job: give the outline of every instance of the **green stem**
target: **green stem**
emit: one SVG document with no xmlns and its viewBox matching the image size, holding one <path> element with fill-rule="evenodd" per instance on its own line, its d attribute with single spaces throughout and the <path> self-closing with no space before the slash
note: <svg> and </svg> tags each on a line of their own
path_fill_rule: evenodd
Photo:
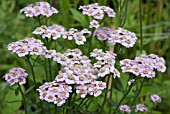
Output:
<svg viewBox="0 0 170 114">
<path fill-rule="evenodd" d="M 53 80 L 52 77 L 51 65 L 51 61 L 49 57 L 48 62 L 50 74 L 50 80 L 52 81 Z"/>
<path fill-rule="evenodd" d="M 48 77 L 47 64 L 47 59 L 45 57 L 45 69 L 46 81 L 49 81 Z"/>
<path fill-rule="evenodd" d="M 24 106 L 25 114 L 29 114 L 27 112 L 26 103 L 26 99 L 24 94 L 19 83 L 18 84 L 18 85 L 20 92 L 22 95 Z"/>
<path fill-rule="evenodd" d="M 36 82 L 35 75 L 34 71 L 33 66 L 30 61 L 29 57 L 27 57 L 28 63 L 31 69 L 32 74 L 35 87 L 36 87 Z"/>
<path fill-rule="evenodd" d="M 107 94 L 107 93 L 106 91 L 104 98 L 104 100 L 101 107 L 102 107 L 102 112 L 104 107 L 104 106 L 106 102 Z M 110 77 L 108 75 L 107 77 L 107 84 L 108 86 L 109 82 Z M 108 87 L 107 85 L 107 91 L 108 89 L 109 85 Z"/>
<path fill-rule="evenodd" d="M 130 85 L 127 91 L 121 99 L 113 113 L 114 114 L 116 113 L 119 107 L 123 101 L 129 93 L 131 90 L 133 86 L 133 85 L 134 84 Z"/>
<path fill-rule="evenodd" d="M 140 43 L 141 41 L 140 46 L 140 53 L 142 53 L 143 47 L 143 42 L 142 29 L 142 9 L 141 5 L 142 7 L 142 2 L 143 1 L 139 0 L 139 7 L 140 21 Z"/>
<path fill-rule="evenodd" d="M 140 93 L 144 84 L 144 78 L 142 78 L 142 80 L 139 90 L 136 95 L 133 101 L 133 104 L 138 100 L 139 96 Z"/>
</svg>

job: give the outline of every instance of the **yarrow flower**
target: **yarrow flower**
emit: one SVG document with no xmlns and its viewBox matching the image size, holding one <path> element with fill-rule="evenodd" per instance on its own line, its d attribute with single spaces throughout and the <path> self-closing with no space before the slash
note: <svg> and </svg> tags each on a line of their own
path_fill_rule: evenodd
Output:
<svg viewBox="0 0 170 114">
<path fill-rule="evenodd" d="M 153 94 L 150 96 L 150 100 L 154 103 L 161 103 L 161 96 L 160 98 L 157 94 Z"/>
<path fill-rule="evenodd" d="M 98 21 L 94 20 L 93 19 L 90 23 L 90 26 L 88 27 L 93 28 L 98 28 L 100 26 Z"/>
<path fill-rule="evenodd" d="M 132 85 L 135 81 L 135 79 L 132 79 L 128 81 L 128 85 Z"/>
<path fill-rule="evenodd" d="M 101 95 L 102 91 L 102 90 L 106 88 L 106 83 L 101 81 L 92 81 L 91 83 L 83 85 L 80 85 L 76 86 L 76 93 L 81 95 L 82 98 L 85 98 L 87 94 L 88 94 L 92 95 L 96 97 L 100 95 Z"/>
<path fill-rule="evenodd" d="M 140 112 L 138 111 L 143 112 L 148 110 L 146 106 L 143 104 L 136 104 L 138 105 L 134 106 L 135 110 L 135 112 Z"/>
<path fill-rule="evenodd" d="M 103 53 L 102 49 L 94 49 L 90 54 L 91 57 L 95 57 L 97 60 L 96 64 L 95 62 L 94 64 L 94 68 L 98 69 L 99 73 L 98 71 L 98 76 L 101 77 L 103 77 L 107 75 L 108 74 L 112 73 L 114 78 L 119 77 L 120 77 L 120 73 L 119 72 L 115 67 L 115 62 L 116 54 L 108 51 L 104 52 Z"/>
<path fill-rule="evenodd" d="M 10 68 L 9 73 L 6 74 L 2 77 L 5 78 L 6 81 L 11 85 L 13 85 L 17 83 L 21 85 L 25 84 L 26 82 L 26 78 L 28 75 L 23 68 L 16 67 L 11 69 Z"/>
<path fill-rule="evenodd" d="M 130 107 L 127 105 L 120 105 L 119 108 L 122 113 L 130 113 L 131 111 Z"/>
<path fill-rule="evenodd" d="M 46 47 L 44 47 L 42 42 L 40 42 L 42 41 L 34 38 L 30 38 L 26 37 L 25 39 L 17 41 L 18 42 L 13 42 L 9 44 L 8 45 L 7 47 L 9 51 L 10 49 L 11 53 L 16 53 L 19 57 L 23 57 L 29 54 L 30 55 L 45 55 L 46 49 Z"/>
<path fill-rule="evenodd" d="M 58 13 L 58 10 L 55 8 L 50 6 L 50 4 L 46 2 L 37 2 L 34 4 L 30 4 L 26 7 L 20 10 L 20 13 L 22 13 L 22 12 L 26 14 L 27 17 L 37 17 L 41 15 L 47 17 L 49 17 L 54 14 Z"/>
<path fill-rule="evenodd" d="M 55 24 L 54 24 L 50 26 L 41 25 L 43 26 L 36 28 L 34 32 L 32 33 L 34 34 L 43 36 L 41 37 L 43 38 L 53 38 L 51 39 L 55 40 L 63 36 L 66 30 L 65 29 L 63 26 Z"/>
<path fill-rule="evenodd" d="M 122 72 L 127 72 L 132 73 L 137 76 L 140 75 L 142 77 L 151 78 L 155 77 L 155 74 L 154 69 L 155 69 L 159 72 L 165 72 L 166 68 L 165 64 L 165 60 L 161 57 L 158 57 L 158 56 L 154 54 L 149 54 L 151 55 L 143 55 L 139 57 L 135 57 L 135 59 L 133 60 L 127 59 L 123 59 L 125 60 L 120 61 L 120 65 L 122 70 Z"/>
<path fill-rule="evenodd" d="M 65 82 L 67 84 L 78 84 L 82 85 L 88 83 L 90 83 L 92 80 L 97 79 L 98 76 L 96 72 L 98 72 L 97 70 L 95 73 L 95 68 L 93 68 L 93 65 L 89 62 L 91 62 L 88 58 L 87 56 L 82 56 L 81 54 L 83 53 L 78 49 L 69 49 L 61 56 L 66 56 L 66 58 L 68 58 L 69 63 L 68 61 L 67 65 L 63 66 L 59 72 L 59 74 L 57 75 L 55 80 L 58 82 Z"/>
<path fill-rule="evenodd" d="M 78 29 L 70 28 L 68 31 L 67 30 L 63 36 L 64 39 L 73 40 L 74 39 L 76 44 L 79 45 L 81 45 L 85 43 L 86 42 L 86 38 L 84 34 L 91 34 L 91 33 L 89 30 L 85 29 L 84 29 L 80 31 L 76 30 Z"/>
<path fill-rule="evenodd" d="M 119 27 L 118 30 L 113 30 L 109 28 L 104 27 L 98 30 L 95 30 L 94 35 L 95 36 L 97 36 L 97 39 L 100 40 L 107 40 L 110 45 L 116 45 L 114 44 L 118 43 L 128 48 L 133 47 L 137 39 L 136 35 L 135 34 L 135 33 L 129 31 Z"/>
<path fill-rule="evenodd" d="M 115 17 L 116 13 L 115 14 L 114 10 L 107 6 L 99 6 L 98 3 L 94 3 L 86 6 L 84 5 L 85 6 L 80 6 L 79 9 L 81 9 L 83 14 L 86 15 L 93 17 L 95 19 L 103 19 L 104 15 L 105 12 L 108 16 L 109 17 Z"/>
<path fill-rule="evenodd" d="M 46 83 L 48 82 L 45 83 L 36 90 L 38 91 L 40 96 L 38 97 L 42 100 L 44 100 L 48 102 L 52 102 L 58 106 L 60 106 L 66 102 L 66 100 L 69 96 L 72 91 L 72 87 L 63 83 L 59 83 L 55 81 L 51 82 Z"/>
</svg>

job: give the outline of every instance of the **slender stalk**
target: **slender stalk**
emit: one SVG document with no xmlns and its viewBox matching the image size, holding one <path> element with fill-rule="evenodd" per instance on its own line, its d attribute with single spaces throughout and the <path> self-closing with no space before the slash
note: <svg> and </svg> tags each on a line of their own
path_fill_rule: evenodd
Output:
<svg viewBox="0 0 170 114">
<path fill-rule="evenodd" d="M 18 85 L 20 92 L 22 95 L 24 106 L 25 114 L 29 114 L 27 112 L 26 103 L 26 99 L 24 94 L 19 83 L 18 84 Z"/>
<path fill-rule="evenodd" d="M 123 101 L 129 93 L 131 90 L 133 86 L 133 85 L 134 84 L 130 85 L 127 91 L 121 99 L 113 113 L 113 114 L 117 114 L 116 113 L 119 107 Z"/>
<path fill-rule="evenodd" d="M 33 66 L 30 61 L 29 57 L 27 56 L 28 63 L 31 69 L 32 74 L 35 87 L 36 87 L 36 82 L 35 75 L 34 71 Z"/>
<path fill-rule="evenodd" d="M 142 4 L 142 2 L 143 1 L 139 0 L 139 7 L 140 21 L 140 53 L 142 53 L 143 47 L 143 41 L 142 28 L 142 6 L 141 8 Z"/>
<path fill-rule="evenodd" d="M 51 65 L 51 61 L 49 57 L 48 59 L 48 62 L 50 75 L 50 81 L 54 80 L 52 78 L 52 76 Z"/>
<path fill-rule="evenodd" d="M 139 89 L 133 101 L 133 104 L 138 100 L 139 96 L 140 93 L 144 84 L 144 78 L 142 78 L 142 81 Z"/>
<path fill-rule="evenodd" d="M 47 68 L 47 59 L 45 57 L 45 68 L 44 66 L 45 69 L 46 81 L 49 81 Z"/>
<path fill-rule="evenodd" d="M 101 107 L 102 107 L 102 111 L 106 102 L 107 94 L 107 93 L 106 91 L 104 98 L 104 100 Z M 109 83 L 109 79 L 110 79 L 108 75 L 107 78 L 107 85 L 110 84 Z M 107 87 L 107 91 L 108 90 L 108 86 Z"/>
</svg>

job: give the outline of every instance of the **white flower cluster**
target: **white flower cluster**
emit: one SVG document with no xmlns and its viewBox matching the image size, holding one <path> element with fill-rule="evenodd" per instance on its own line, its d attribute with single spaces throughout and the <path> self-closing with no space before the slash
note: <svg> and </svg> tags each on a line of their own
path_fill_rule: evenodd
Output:
<svg viewBox="0 0 170 114">
<path fill-rule="evenodd" d="M 113 30 L 109 28 L 104 27 L 98 30 L 95 30 L 94 35 L 95 36 L 97 36 L 98 40 L 108 40 L 108 43 L 111 45 L 116 45 L 114 44 L 119 43 L 124 46 L 128 48 L 133 47 L 137 39 L 136 35 L 135 34 L 135 33 L 129 31 L 119 27 L 118 30 Z"/>
<path fill-rule="evenodd" d="M 5 80 L 11 85 L 15 85 L 13 84 L 20 83 L 18 84 L 22 85 L 26 83 L 26 78 L 28 75 L 23 68 L 16 67 L 11 69 L 10 68 L 9 73 L 8 73 L 3 76 L 4 79 L 5 77 Z"/>
<path fill-rule="evenodd" d="M 40 96 L 39 96 L 41 100 L 44 100 L 48 102 L 54 102 L 52 103 L 57 104 L 57 106 L 60 106 L 65 103 L 67 98 L 69 97 L 69 93 L 73 92 L 72 91 L 72 87 L 67 85 L 64 83 L 59 83 L 55 81 L 51 82 L 46 83 L 48 82 L 45 83 L 36 90 L 39 92 Z"/>
<path fill-rule="evenodd" d="M 161 57 L 158 57 L 158 56 L 154 54 L 149 54 L 151 55 L 143 55 L 139 57 L 135 57 L 135 59 L 133 60 L 127 59 L 123 59 L 125 60 L 120 61 L 120 67 L 121 65 L 122 72 L 127 72 L 132 73 L 137 76 L 140 75 L 141 75 L 141 77 L 151 78 L 155 77 L 155 74 L 154 69 L 155 69 L 160 72 L 165 72 L 166 68 L 165 64 L 165 60 Z"/>
<path fill-rule="evenodd" d="M 63 36 L 65 32 L 65 28 L 63 26 L 55 24 L 52 25 L 47 27 L 48 26 L 43 25 L 40 27 L 36 28 L 34 32 L 32 33 L 34 34 L 43 36 L 41 37 L 43 38 L 53 38 L 51 39 L 55 40 Z"/>
<path fill-rule="evenodd" d="M 13 42 L 9 44 L 8 45 L 7 47 L 9 51 L 10 49 L 11 53 L 16 53 L 19 57 L 23 57 L 27 55 L 45 55 L 46 49 L 46 47 L 44 47 L 42 42 L 40 42 L 42 41 L 34 38 L 30 38 L 26 37 L 25 39 L 17 41 L 18 42 Z"/>
<path fill-rule="evenodd" d="M 79 84 L 83 85 L 89 83 L 90 83 L 94 80 L 98 78 L 98 71 L 92 67 L 94 66 L 89 62 L 91 62 L 88 58 L 87 56 L 83 56 L 81 55 L 82 53 L 79 49 L 75 49 L 71 50 L 69 48 L 64 54 L 66 57 L 67 55 L 67 59 L 69 56 L 69 61 L 67 65 L 63 66 L 59 72 L 59 74 L 57 75 L 55 80 L 58 82 L 63 82 L 63 81 L 67 84 Z"/>
<path fill-rule="evenodd" d="M 86 6 L 84 5 L 85 6 L 80 6 L 79 9 L 81 9 L 83 14 L 86 15 L 93 17 L 95 19 L 103 19 L 104 15 L 105 12 L 108 16 L 109 17 L 115 17 L 116 13 L 115 14 L 114 10 L 109 7 L 105 6 L 99 6 L 98 3 L 94 3 Z"/>
<path fill-rule="evenodd" d="M 132 107 L 133 109 L 134 107 L 135 112 L 141 112 L 148 111 L 147 107 L 143 104 L 138 104 Z M 127 105 L 121 105 L 120 104 L 119 109 L 122 113 L 127 113 L 125 114 L 129 113 L 127 114 L 131 113 L 131 110 L 129 106 Z"/>
<path fill-rule="evenodd" d="M 67 30 L 63 36 L 64 39 L 73 40 L 74 39 L 76 44 L 79 45 L 81 45 L 85 43 L 86 42 L 86 38 L 84 34 L 91 34 L 91 33 L 88 29 L 84 29 L 80 31 L 76 30 L 78 29 L 70 28 L 68 31 Z"/>
<path fill-rule="evenodd" d="M 150 96 L 150 100 L 154 103 L 161 103 L 162 99 L 161 101 L 161 96 L 160 98 L 157 94 L 153 94 Z"/>
<path fill-rule="evenodd" d="M 91 83 L 83 85 L 80 85 L 76 86 L 76 93 L 81 95 L 82 98 L 85 98 L 87 94 L 88 94 L 92 95 L 96 97 L 100 95 L 101 93 L 102 95 L 102 90 L 106 88 L 106 83 L 101 81 L 92 81 Z"/>
<path fill-rule="evenodd" d="M 35 29 L 36 30 L 32 33 L 34 34 L 43 36 L 41 37 L 44 38 L 53 38 L 51 39 L 55 40 L 61 37 L 65 39 L 71 40 L 75 40 L 75 42 L 77 45 L 81 45 L 85 43 L 86 42 L 86 38 L 84 34 L 91 34 L 91 32 L 86 29 L 84 29 L 80 31 L 76 30 L 78 29 L 70 28 L 67 32 L 63 26 L 55 24 L 51 25 L 53 26 L 49 26 L 47 27 L 44 25 Z"/>
<path fill-rule="evenodd" d="M 99 73 L 98 74 L 99 77 L 103 77 L 111 73 L 112 73 L 114 78 L 119 77 L 120 77 L 120 73 L 119 72 L 115 67 L 115 60 L 116 54 L 108 51 L 106 51 L 106 53 L 101 50 L 103 49 L 94 49 L 93 52 L 90 53 L 91 58 L 92 57 L 94 57 L 98 60 L 96 61 L 98 62 L 94 63 L 94 68 L 98 69 Z"/>
<path fill-rule="evenodd" d="M 58 13 L 58 10 L 53 7 L 51 7 L 49 3 L 45 2 L 37 2 L 34 4 L 30 4 L 26 7 L 20 10 L 20 13 L 24 12 L 25 13 L 27 17 L 37 17 L 41 15 L 47 17 L 49 17 L 54 14 Z"/>
</svg>

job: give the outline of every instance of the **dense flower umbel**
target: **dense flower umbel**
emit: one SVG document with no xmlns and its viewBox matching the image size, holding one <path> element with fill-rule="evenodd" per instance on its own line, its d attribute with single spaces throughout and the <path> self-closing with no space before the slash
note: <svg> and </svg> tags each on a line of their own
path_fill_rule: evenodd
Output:
<svg viewBox="0 0 170 114">
<path fill-rule="evenodd" d="M 98 69 L 99 71 L 98 75 L 99 77 L 103 77 L 107 75 L 112 73 L 114 78 L 119 77 L 120 77 L 120 73 L 119 72 L 115 67 L 115 62 L 116 54 L 108 51 L 104 52 L 103 53 L 102 49 L 94 49 L 93 52 L 90 53 L 91 58 L 92 57 L 94 57 L 98 60 L 96 61 L 98 62 L 94 63 L 94 68 Z"/>
<path fill-rule="evenodd" d="M 51 7 L 49 3 L 45 2 L 37 2 L 34 4 L 30 4 L 26 7 L 20 10 L 21 14 L 23 11 L 25 13 L 27 17 L 37 17 L 41 15 L 44 16 L 49 17 L 54 14 L 59 12 L 58 11 L 58 10 L 53 7 Z"/>
<path fill-rule="evenodd" d="M 22 85 L 26 83 L 26 78 L 28 75 L 23 68 L 16 67 L 11 69 L 10 68 L 9 73 L 8 73 L 3 76 L 4 79 L 5 77 L 5 80 L 11 85 L 15 85 L 13 84 L 20 83 L 18 84 Z"/>
<path fill-rule="evenodd" d="M 152 94 L 150 97 L 151 101 L 154 103 L 161 103 L 161 98 L 156 94 Z"/>
<path fill-rule="evenodd" d="M 120 67 L 121 65 L 122 72 L 128 72 L 132 73 L 137 76 L 140 75 L 142 77 L 151 78 L 155 77 L 155 74 L 154 69 L 155 69 L 160 72 L 165 72 L 166 68 L 165 64 L 165 60 L 161 57 L 158 57 L 158 56 L 154 54 L 149 54 L 151 55 L 143 55 L 139 57 L 135 57 L 135 59 L 133 60 L 127 59 L 123 59 L 125 60 L 120 61 Z"/>
<path fill-rule="evenodd" d="M 48 26 L 43 25 L 40 27 L 36 28 L 36 30 L 32 33 L 34 34 L 41 35 L 43 39 L 44 38 L 53 38 L 51 39 L 55 40 L 63 36 L 65 32 L 65 28 L 63 26 L 55 24 L 52 25 L 47 27 Z"/>
<path fill-rule="evenodd" d="M 7 47 L 9 51 L 10 49 L 11 53 L 16 53 L 19 57 L 23 57 L 29 54 L 30 55 L 44 55 L 46 50 L 46 47 L 44 47 L 42 42 L 40 42 L 42 41 L 34 38 L 30 38 L 26 37 L 25 39 L 17 41 L 18 42 L 13 42 L 9 44 L 8 45 Z"/>
<path fill-rule="evenodd" d="M 52 103 L 57 104 L 57 106 L 60 106 L 65 103 L 67 98 L 69 97 L 69 93 L 73 92 L 72 91 L 72 87 L 67 85 L 64 83 L 59 83 L 55 81 L 51 82 L 46 83 L 48 82 L 45 83 L 36 90 L 39 91 L 40 96 L 39 96 L 41 100 L 44 100 L 48 102 L 54 102 Z"/>
<path fill-rule="evenodd" d="M 135 34 L 135 33 L 129 31 L 119 27 L 118 30 L 113 30 L 109 28 L 104 27 L 98 30 L 95 30 L 94 35 L 95 36 L 97 36 L 98 40 L 107 40 L 110 45 L 116 45 L 114 44 L 119 43 L 128 48 L 130 47 L 134 47 L 133 46 L 135 43 L 137 39 L 136 35 Z"/>
<path fill-rule="evenodd" d="M 130 113 L 131 111 L 130 107 L 127 105 L 120 105 L 119 108 L 122 113 Z"/>
<path fill-rule="evenodd" d="M 84 5 L 85 6 L 80 6 L 79 9 L 81 9 L 83 14 L 86 15 L 93 17 L 95 19 L 103 19 L 104 18 L 104 14 L 105 12 L 108 16 L 109 17 L 115 17 L 116 13 L 115 14 L 114 10 L 109 7 L 105 6 L 99 6 L 98 3 L 93 3 L 95 4 L 91 4 L 86 6 Z"/>
<path fill-rule="evenodd" d="M 102 90 L 106 88 L 106 83 L 101 81 L 92 81 L 91 83 L 83 85 L 80 85 L 76 86 L 76 93 L 81 95 L 82 98 L 85 98 L 87 94 L 88 94 L 92 95 L 96 97 L 100 95 L 101 93 L 102 95 Z"/>
<path fill-rule="evenodd" d="M 146 106 L 143 104 L 136 104 L 138 105 L 134 106 L 135 110 L 135 112 L 143 112 L 148 110 Z"/>
<path fill-rule="evenodd" d="M 63 81 L 68 84 L 79 84 L 83 85 L 84 84 L 89 83 L 93 80 L 98 78 L 98 70 L 94 69 L 92 64 L 89 62 L 91 62 L 88 58 L 87 56 L 83 56 L 81 55 L 82 53 L 79 49 L 75 49 L 71 50 L 69 49 L 64 53 L 65 54 L 60 56 L 68 56 L 65 58 L 69 59 L 64 62 L 68 64 L 64 65 L 61 66 L 63 66 L 59 72 L 59 73 L 56 78 L 55 80 L 58 82 L 63 82 Z"/>
</svg>

